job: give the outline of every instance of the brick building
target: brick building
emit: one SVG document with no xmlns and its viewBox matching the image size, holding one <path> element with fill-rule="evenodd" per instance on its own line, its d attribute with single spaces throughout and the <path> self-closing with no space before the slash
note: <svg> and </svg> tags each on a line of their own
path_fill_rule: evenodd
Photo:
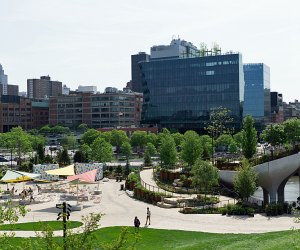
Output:
<svg viewBox="0 0 300 250">
<path fill-rule="evenodd" d="M 94 94 L 90 92 L 78 92 L 65 96 L 51 97 L 49 100 L 49 121 L 50 125 L 60 124 L 72 128 L 76 128 L 80 123 L 85 123 L 90 127 L 96 128 L 113 127 L 122 127 L 139 126 L 141 117 L 141 110 L 143 99 L 141 93 L 137 93 L 127 89 L 120 91 L 115 88 L 108 87 L 104 93 L 100 93 Z"/>
</svg>

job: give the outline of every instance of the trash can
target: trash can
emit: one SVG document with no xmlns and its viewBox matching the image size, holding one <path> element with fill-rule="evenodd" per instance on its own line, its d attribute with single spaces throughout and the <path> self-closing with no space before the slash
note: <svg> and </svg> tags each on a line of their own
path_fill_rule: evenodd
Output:
<svg viewBox="0 0 300 250">
<path fill-rule="evenodd" d="M 120 186 L 120 190 L 124 190 L 124 184 L 121 184 Z"/>
</svg>

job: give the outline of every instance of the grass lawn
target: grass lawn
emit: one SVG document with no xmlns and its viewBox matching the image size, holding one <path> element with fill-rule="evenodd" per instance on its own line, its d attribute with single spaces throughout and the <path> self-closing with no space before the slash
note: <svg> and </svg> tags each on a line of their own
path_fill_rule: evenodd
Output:
<svg viewBox="0 0 300 250">
<path fill-rule="evenodd" d="M 53 231 L 59 230 L 63 230 L 63 225 L 62 221 L 45 221 L 43 222 L 37 222 L 23 223 L 19 223 L 12 225 L 9 224 L 1 225 L 0 230 L 5 230 L 24 231 L 39 231 L 43 230 L 43 226 L 46 225 L 47 225 L 52 228 Z M 74 228 L 79 227 L 84 224 L 83 223 L 78 221 L 69 221 L 67 225 L 68 228 Z"/>
<path fill-rule="evenodd" d="M 220 234 L 210 233 L 194 232 L 174 230 L 148 229 L 140 228 L 140 239 L 137 245 L 137 250 L 168 249 L 182 249 L 180 250 L 204 249 L 256 249 L 254 250 L 263 249 L 275 250 L 284 249 L 300 249 L 300 231 L 295 231 L 291 230 L 282 232 L 278 232 L 259 234 Z M 111 227 L 100 229 L 94 232 L 97 236 L 97 242 L 109 243 L 116 239 L 121 231 L 121 227 Z M 16 246 L 21 246 L 23 239 L 21 238 L 15 238 L 10 242 Z M 130 232 L 134 233 L 134 228 L 129 228 Z M 56 240 L 62 241 L 61 237 Z M 32 240 L 36 240 L 33 237 Z"/>
</svg>

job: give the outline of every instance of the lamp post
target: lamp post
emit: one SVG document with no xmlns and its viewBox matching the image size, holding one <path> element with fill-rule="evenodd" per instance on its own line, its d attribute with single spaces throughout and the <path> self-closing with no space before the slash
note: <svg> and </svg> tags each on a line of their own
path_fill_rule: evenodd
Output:
<svg viewBox="0 0 300 250">
<path fill-rule="evenodd" d="M 11 167 L 11 171 L 12 169 L 12 153 L 13 149 L 11 147 L 10 151 L 11 155 L 10 154 L 10 159 L 11 165 L 10 163 Z"/>
</svg>

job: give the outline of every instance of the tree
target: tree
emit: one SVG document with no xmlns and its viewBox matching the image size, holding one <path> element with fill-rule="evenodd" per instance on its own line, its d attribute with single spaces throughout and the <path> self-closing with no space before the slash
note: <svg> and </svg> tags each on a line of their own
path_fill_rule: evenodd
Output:
<svg viewBox="0 0 300 250">
<path fill-rule="evenodd" d="M 132 148 L 130 143 L 128 142 L 124 142 L 121 147 L 121 151 L 122 153 L 126 158 L 126 164 L 129 164 L 129 158 L 132 153 Z"/>
<path fill-rule="evenodd" d="M 21 165 L 22 157 L 27 153 L 32 151 L 32 144 L 30 139 L 31 137 L 32 136 L 27 133 L 20 127 L 16 127 L 11 129 L 11 131 L 2 135 L 4 140 L 4 144 L 6 148 L 11 149 L 18 154 L 18 165 Z"/>
<path fill-rule="evenodd" d="M 176 155 L 177 157 L 176 146 L 173 137 L 169 134 L 165 134 L 163 138 L 162 136 L 161 142 L 160 153 L 161 166 L 164 168 L 169 168 L 173 166 L 176 162 Z"/>
<path fill-rule="evenodd" d="M 254 127 L 254 119 L 249 115 L 248 115 L 244 118 L 243 123 L 242 138 L 242 148 L 244 156 L 248 159 L 251 159 L 256 152 L 257 148 L 257 132 L 255 128 Z"/>
<path fill-rule="evenodd" d="M 94 129 L 88 129 L 81 137 L 80 139 L 82 144 L 86 144 L 90 146 L 95 140 L 96 139 L 100 136 L 100 132 Z"/>
<path fill-rule="evenodd" d="M 202 135 L 201 137 L 200 135 L 200 140 L 201 146 L 203 150 L 202 157 L 204 159 L 209 159 L 212 152 L 212 139 L 207 135 Z"/>
<path fill-rule="evenodd" d="M 156 148 L 158 145 L 158 138 L 156 134 L 154 133 L 149 133 L 148 135 L 147 133 L 146 140 L 147 143 L 152 143 Z"/>
<path fill-rule="evenodd" d="M 43 163 L 45 158 L 45 149 L 43 145 L 42 144 L 38 144 L 37 148 L 37 152 L 38 158 L 41 163 Z"/>
<path fill-rule="evenodd" d="M 284 130 L 284 126 L 280 124 L 270 124 L 272 125 L 268 125 L 264 131 L 263 129 L 261 136 L 262 140 L 270 144 L 275 147 L 281 145 L 285 143 L 286 137 Z"/>
<path fill-rule="evenodd" d="M 100 162 L 108 162 L 112 160 L 113 156 L 113 154 L 112 145 L 107 142 L 102 138 L 97 138 L 93 143 L 91 146 L 91 156 L 92 160 Z"/>
<path fill-rule="evenodd" d="M 235 177 L 234 182 L 234 187 L 235 189 L 239 194 L 243 201 L 245 198 L 248 202 L 248 198 L 252 195 L 253 195 L 256 190 L 257 184 L 257 175 L 253 169 L 252 169 L 247 160 L 243 160 L 242 168 L 240 169 Z"/>
<path fill-rule="evenodd" d="M 199 136 L 196 132 L 189 130 L 190 131 L 186 131 L 184 135 L 184 139 L 181 145 L 182 148 L 181 153 L 181 158 L 187 163 L 189 167 L 192 167 L 197 159 L 202 156 L 203 150 L 201 146 L 201 144 Z"/>
<path fill-rule="evenodd" d="M 198 158 L 195 163 L 192 169 L 191 173 L 193 174 L 192 181 L 193 185 L 199 190 L 204 190 L 205 196 L 205 201 L 207 195 L 209 191 L 211 191 L 212 187 L 218 184 L 219 174 L 218 169 L 211 164 L 210 162 L 206 161 L 204 161 L 200 158 Z"/>
<path fill-rule="evenodd" d="M 155 146 L 151 143 L 147 143 L 146 149 L 144 157 L 144 162 L 145 166 L 147 166 L 152 164 L 152 161 L 151 156 L 155 155 L 157 153 L 156 150 Z"/>
<path fill-rule="evenodd" d="M 199 51 L 199 55 L 203 57 L 204 56 L 207 54 L 208 47 L 207 46 L 203 41 L 202 43 L 200 43 L 199 49 L 200 47 Z"/>
<path fill-rule="evenodd" d="M 223 134 L 232 134 L 233 130 L 233 119 L 230 115 L 231 111 L 229 109 L 222 107 L 218 107 L 210 111 L 210 120 L 209 118 L 208 126 L 205 128 L 207 131 L 212 140 L 212 155 L 213 157 L 214 149 L 214 140 Z M 212 156 L 212 161 L 214 164 L 214 160 Z"/>
<path fill-rule="evenodd" d="M 234 139 L 236 144 L 238 148 L 242 148 L 243 136 L 243 135 L 242 131 L 239 132 L 233 135 L 233 139 Z"/>
<path fill-rule="evenodd" d="M 70 135 L 66 136 L 68 135 L 64 136 L 61 140 L 61 144 L 62 146 L 67 148 L 73 150 L 76 148 L 77 142 L 76 136 L 72 135 Z"/>
<path fill-rule="evenodd" d="M 175 142 L 176 146 L 180 146 L 181 144 L 184 140 L 184 135 L 178 132 L 174 133 L 171 134 Z"/>
<path fill-rule="evenodd" d="M 79 151 L 76 151 L 73 158 L 74 162 L 83 163 L 83 162 L 87 162 L 87 158 L 86 160 L 85 155 L 81 150 L 77 150 Z"/>
<path fill-rule="evenodd" d="M 234 143 L 234 140 L 232 136 L 228 134 L 223 134 L 221 135 L 217 138 L 216 143 L 217 146 L 222 148 L 226 150 L 228 150 L 230 145 Z"/>
<path fill-rule="evenodd" d="M 89 161 L 91 158 L 92 151 L 89 145 L 85 144 L 84 144 L 80 146 L 80 150 L 83 154 L 85 162 L 89 162 Z"/>
<path fill-rule="evenodd" d="M 58 153 L 58 157 L 57 155 L 58 159 L 59 165 L 61 165 L 65 166 L 70 164 L 71 162 L 71 160 L 68 154 L 68 152 L 67 148 L 63 148 L 63 150 L 59 152 Z"/>
<path fill-rule="evenodd" d="M 147 142 L 147 133 L 144 131 L 134 131 L 132 135 L 130 140 L 132 147 L 139 148 L 141 151 L 146 144 Z"/>
<path fill-rule="evenodd" d="M 119 153 L 120 151 L 121 146 L 124 142 L 128 142 L 129 140 L 125 132 L 121 130 L 112 130 L 111 133 L 111 144 L 116 147 L 116 152 Z"/>
<path fill-rule="evenodd" d="M 300 138 L 300 120 L 296 118 L 291 118 L 293 119 L 289 119 L 285 121 L 284 122 L 283 124 L 284 128 L 284 132 L 286 136 L 287 142 L 291 143 L 293 146 L 294 148 L 296 143 Z"/>
<path fill-rule="evenodd" d="M 85 132 L 88 130 L 88 125 L 86 123 L 83 123 L 79 124 L 77 128 L 78 128 L 78 130 L 84 133 Z"/>
</svg>

